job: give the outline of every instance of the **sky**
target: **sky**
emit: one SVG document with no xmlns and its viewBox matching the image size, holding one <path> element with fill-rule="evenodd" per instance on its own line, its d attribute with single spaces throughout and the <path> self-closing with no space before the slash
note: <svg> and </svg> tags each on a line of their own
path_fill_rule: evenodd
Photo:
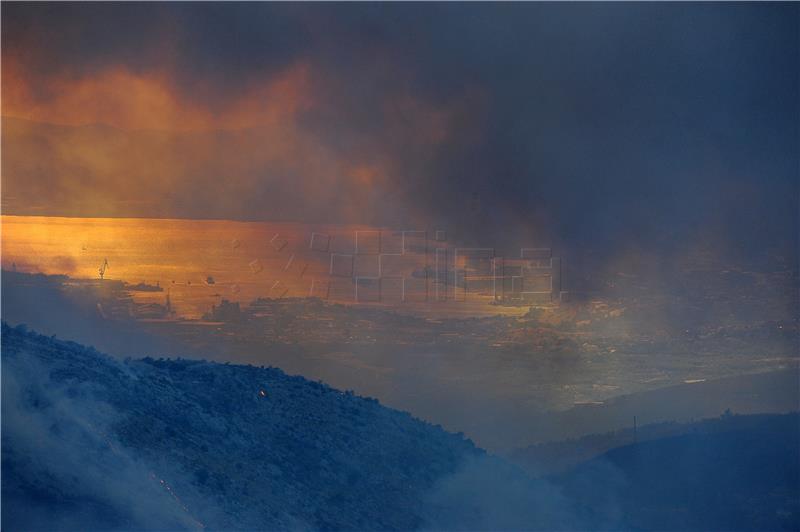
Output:
<svg viewBox="0 0 800 532">
<path fill-rule="evenodd" d="M 401 228 L 444 227 L 469 243 L 542 242 L 614 253 L 633 248 L 667 250 L 691 245 L 752 254 L 776 247 L 796 251 L 798 222 L 800 11 L 798 4 L 392 3 L 2 3 L 3 214 L 204 218 L 374 224 Z"/>
</svg>

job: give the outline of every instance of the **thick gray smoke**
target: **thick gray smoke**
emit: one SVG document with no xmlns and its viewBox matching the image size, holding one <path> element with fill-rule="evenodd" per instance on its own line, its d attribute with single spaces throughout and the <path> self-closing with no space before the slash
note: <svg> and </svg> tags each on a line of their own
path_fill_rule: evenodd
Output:
<svg viewBox="0 0 800 532">
<path fill-rule="evenodd" d="M 575 530 L 587 528 L 586 523 L 581 523 L 573 504 L 564 497 L 559 488 L 544 480 L 531 478 L 507 463 L 490 455 L 484 455 L 466 461 L 455 473 L 440 480 L 426 497 L 430 508 L 430 516 L 426 527 L 432 530 L 447 528 L 459 530 Z"/>
<path fill-rule="evenodd" d="M 158 529 L 191 530 L 203 528 L 201 523 L 193 518 L 168 485 L 175 477 L 172 471 L 167 482 L 147 464 L 122 447 L 110 431 L 110 426 L 120 415 L 111 406 L 93 397 L 93 389 L 87 385 L 73 385 L 67 391 L 51 380 L 47 372 L 25 357 L 4 357 L 2 377 L 2 455 L 3 469 L 2 490 L 4 507 L 2 523 L 4 530 Z"/>
</svg>

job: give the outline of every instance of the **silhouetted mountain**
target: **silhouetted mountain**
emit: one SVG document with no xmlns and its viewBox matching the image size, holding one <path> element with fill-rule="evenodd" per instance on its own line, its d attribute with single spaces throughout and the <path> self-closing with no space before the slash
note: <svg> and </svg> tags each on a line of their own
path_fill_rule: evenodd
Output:
<svg viewBox="0 0 800 532">
<path fill-rule="evenodd" d="M 738 415 L 728 411 L 721 416 L 702 420 L 698 422 L 677 422 L 673 421 L 649 424 L 637 428 L 627 427 L 617 430 L 558 441 L 545 442 L 514 450 L 506 454 L 508 458 L 534 476 L 550 475 L 564 473 L 576 466 L 616 448 L 642 442 L 690 434 L 703 434 L 749 430 L 757 430 L 765 423 L 774 418 L 776 414 Z"/>
<path fill-rule="evenodd" d="M 745 423 L 734 421 L 746 426 L 733 430 L 698 432 L 621 447 L 583 464 L 554 481 L 563 488 L 563 494 L 583 509 L 579 518 L 599 529 L 668 530 L 800 530 L 800 415 L 796 414 L 763 416 Z"/>
<path fill-rule="evenodd" d="M 578 405 L 566 410 L 547 412 L 531 420 L 530 441 L 536 444 L 632 428 L 635 415 L 640 425 L 673 421 L 684 422 L 718 416 L 728 410 L 741 414 L 784 413 L 795 411 L 800 407 L 800 371 L 793 361 L 786 369 L 741 375 L 699 382 L 681 384 L 613 397 L 603 403 Z"/>
</svg>

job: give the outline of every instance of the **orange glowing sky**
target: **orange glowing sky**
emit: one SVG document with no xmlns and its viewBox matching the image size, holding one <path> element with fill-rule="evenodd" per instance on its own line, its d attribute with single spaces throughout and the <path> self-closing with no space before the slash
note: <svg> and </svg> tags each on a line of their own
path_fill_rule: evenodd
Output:
<svg viewBox="0 0 800 532">
<path fill-rule="evenodd" d="M 423 215 L 408 198 L 409 189 L 430 173 L 441 148 L 454 139 L 482 106 L 480 91 L 469 85 L 447 99 L 435 99 L 414 87 L 414 63 L 387 61 L 387 49 L 372 47 L 358 66 L 320 58 L 319 50 L 283 50 L 279 41 L 245 49 L 236 33 L 215 36 L 191 27 L 188 13 L 128 6 L 117 9 L 102 7 L 33 6 L 19 10 L 6 8 L 13 29 L 4 33 L 2 60 L 3 213 L 27 215 L 317 221 L 343 223 L 373 223 L 394 210 L 405 224 Z M 130 28 L 138 22 L 147 26 L 146 35 L 137 36 Z"/>
<path fill-rule="evenodd" d="M 81 216 L 122 216 L 363 221 L 370 211 L 381 211 L 374 203 L 393 194 L 411 165 L 397 155 L 395 143 L 400 143 L 409 154 L 422 160 L 448 139 L 453 122 L 470 107 L 465 99 L 440 108 L 399 89 L 382 97 L 380 122 L 387 124 L 381 139 L 354 129 L 338 114 L 336 101 L 328 94 L 328 80 L 309 61 L 299 60 L 282 70 L 247 82 L 212 102 L 202 101 L 163 67 L 138 72 L 119 64 L 84 75 L 32 75 L 15 55 L 4 56 L 2 113 L 5 156 L 3 162 L 4 209 L 6 213 Z M 331 118 L 309 125 L 309 115 Z"/>
<path fill-rule="evenodd" d="M 235 98 L 218 102 L 215 107 L 200 105 L 179 91 L 171 73 L 161 69 L 148 72 L 135 72 L 122 65 L 110 67 L 91 75 L 82 76 L 56 75 L 32 80 L 16 57 L 4 57 L 2 114 L 7 116 L 60 125 L 75 126 L 103 124 L 126 130 L 156 130 L 184 132 L 223 129 L 241 129 L 257 127 L 287 127 L 294 123 L 296 114 L 314 105 L 310 67 L 300 61 L 274 76 L 242 87 Z"/>
</svg>

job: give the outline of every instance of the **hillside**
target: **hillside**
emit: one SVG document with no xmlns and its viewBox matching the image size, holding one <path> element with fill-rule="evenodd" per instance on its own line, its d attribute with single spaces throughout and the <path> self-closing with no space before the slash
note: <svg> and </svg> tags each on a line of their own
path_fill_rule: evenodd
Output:
<svg viewBox="0 0 800 532">
<path fill-rule="evenodd" d="M 613 449 L 639 443 L 690 434 L 708 434 L 749 430 L 758 430 L 770 424 L 776 416 L 790 416 L 794 414 L 770 414 L 740 415 L 727 412 L 718 417 L 705 419 L 697 422 L 679 422 L 671 421 L 640 426 L 635 430 L 631 427 L 564 440 L 541 443 L 514 450 L 506 454 L 508 459 L 534 476 L 561 474 L 584 462 L 588 461 Z"/>
<path fill-rule="evenodd" d="M 800 371 L 794 362 L 784 369 L 739 375 L 700 382 L 681 384 L 613 397 L 600 404 L 577 405 L 568 409 L 547 412 L 534 418 L 528 431 L 530 443 L 535 444 L 578 438 L 587 435 L 630 429 L 636 416 L 640 426 L 674 421 L 681 422 L 717 417 L 729 410 L 738 414 L 785 413 L 799 410 L 800 402 Z"/>
<path fill-rule="evenodd" d="M 740 420 L 734 415 L 727 428 L 698 425 L 697 432 L 620 447 L 589 461 L 554 479 L 568 498 L 580 502 L 580 517 L 597 529 L 668 530 L 799 530 L 800 523 L 800 415 L 794 414 L 763 416 Z"/>
<path fill-rule="evenodd" d="M 467 440 L 370 400 L 274 369 L 183 360 L 117 360 L 80 345 L 46 337 L 2 324 L 3 383 L 2 485 L 4 530 L 172 528 L 189 529 L 295 528 L 326 529 L 408 529 L 459 522 L 467 515 L 475 525 L 483 515 L 493 519 L 480 492 L 488 470 L 497 483 L 528 487 L 528 480 L 511 467 L 502 467 Z M 523 488 L 521 506 L 530 507 Z"/>
</svg>

